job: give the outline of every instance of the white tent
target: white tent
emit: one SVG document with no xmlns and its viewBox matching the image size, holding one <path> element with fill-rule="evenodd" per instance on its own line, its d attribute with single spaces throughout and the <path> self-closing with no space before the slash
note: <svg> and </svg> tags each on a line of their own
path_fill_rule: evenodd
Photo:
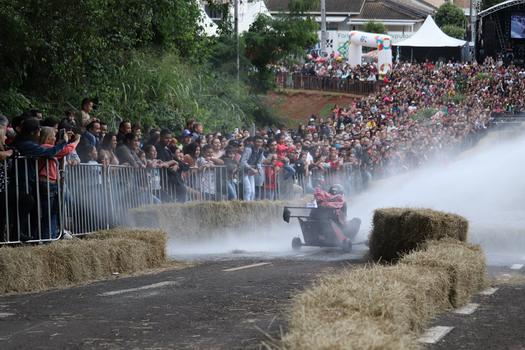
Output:
<svg viewBox="0 0 525 350">
<path fill-rule="evenodd" d="M 213 36 L 217 36 L 218 34 L 218 28 L 217 24 L 213 22 L 213 20 L 209 17 L 205 11 L 204 7 L 200 4 L 199 6 L 200 10 L 200 14 L 199 25 L 203 27 L 204 33 L 207 37 Z"/>
<path fill-rule="evenodd" d="M 248 31 L 250 26 L 255 20 L 259 14 L 263 14 L 271 17 L 271 15 L 263 0 L 257 0 L 250 2 L 247 0 L 239 0 L 239 33 L 242 33 Z M 234 6 L 230 6 L 230 16 L 234 19 Z"/>
<path fill-rule="evenodd" d="M 394 46 L 405 47 L 460 47 L 465 45 L 466 41 L 457 39 L 449 36 L 446 34 L 439 28 L 430 15 L 429 14 L 423 24 L 416 33 L 415 33 L 409 38 L 395 44 Z"/>
</svg>

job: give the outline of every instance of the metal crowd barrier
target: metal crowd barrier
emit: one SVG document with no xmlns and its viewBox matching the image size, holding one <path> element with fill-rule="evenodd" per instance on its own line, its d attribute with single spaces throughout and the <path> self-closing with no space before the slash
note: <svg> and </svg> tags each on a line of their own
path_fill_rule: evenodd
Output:
<svg viewBox="0 0 525 350">
<path fill-rule="evenodd" d="M 73 166 L 65 166 L 64 171 L 64 200 L 66 229 L 74 234 L 84 234 L 125 224 L 128 218 L 128 209 L 152 204 L 161 203 L 158 197 L 160 188 L 156 187 L 152 173 L 146 169 L 123 166 L 105 166 L 97 164 L 81 164 Z"/>
<path fill-rule="evenodd" d="M 0 245 L 25 242 L 47 242 L 59 239 L 63 229 L 63 211 L 61 195 L 62 191 L 59 173 L 59 162 L 55 159 L 40 159 L 28 157 L 14 157 L 0 162 L 0 206 Z M 50 178 L 50 171 L 53 167 L 56 179 Z"/>
<path fill-rule="evenodd" d="M 305 90 L 312 90 L 336 92 L 354 94 L 365 95 L 379 91 L 379 90 L 382 85 L 382 81 L 364 81 L 338 78 L 334 77 L 323 77 L 298 74 L 291 74 L 291 80 L 289 80 L 289 73 L 285 72 L 280 72 L 276 74 L 276 84 L 279 88 L 283 88 Z"/>
<path fill-rule="evenodd" d="M 167 168 L 148 169 L 125 166 L 107 166 L 96 164 L 65 165 L 60 169 L 57 159 L 35 159 L 21 157 L 0 162 L 0 176 L 2 171 L 7 175 L 0 178 L 0 244 L 27 242 L 43 242 L 57 240 L 64 231 L 78 235 L 127 224 L 129 209 L 148 205 L 171 202 L 182 202 L 206 200 L 220 201 L 231 200 L 246 200 L 251 189 L 244 180 L 249 174 L 222 166 L 198 169 L 193 168 L 186 172 L 180 173 Z M 253 178 L 254 184 L 252 200 L 290 200 L 313 192 L 316 186 L 327 188 L 334 183 L 341 183 L 350 193 L 358 191 L 361 182 L 360 171 L 346 163 L 340 169 L 322 169 L 309 174 L 299 174 L 269 165 L 262 166 Z M 57 179 L 50 178 L 50 170 L 54 166 L 56 170 Z"/>
</svg>

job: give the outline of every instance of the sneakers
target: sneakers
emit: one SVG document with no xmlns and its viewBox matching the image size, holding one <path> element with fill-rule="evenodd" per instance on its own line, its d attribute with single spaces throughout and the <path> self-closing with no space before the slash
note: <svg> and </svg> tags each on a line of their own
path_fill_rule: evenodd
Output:
<svg viewBox="0 0 525 350">
<path fill-rule="evenodd" d="M 64 229 L 63 235 L 62 233 L 61 239 L 68 240 L 70 240 L 74 238 L 72 234 L 69 231 L 65 230 Z"/>
</svg>

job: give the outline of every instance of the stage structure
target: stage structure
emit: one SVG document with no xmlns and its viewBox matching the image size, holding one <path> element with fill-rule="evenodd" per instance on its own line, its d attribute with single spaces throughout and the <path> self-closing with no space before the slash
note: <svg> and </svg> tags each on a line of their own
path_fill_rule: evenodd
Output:
<svg viewBox="0 0 525 350">
<path fill-rule="evenodd" d="M 477 36 L 476 41 L 477 59 L 480 63 L 487 57 L 502 57 L 506 64 L 511 62 L 523 66 L 525 65 L 525 0 L 507 0 L 478 13 L 477 23 Z"/>
<path fill-rule="evenodd" d="M 351 68 L 361 64 L 362 60 L 362 46 L 376 48 L 378 52 L 378 68 L 379 74 L 385 74 L 392 69 L 392 54 L 391 37 L 387 35 L 362 32 L 358 31 L 351 31 L 350 36 L 349 61 Z"/>
</svg>

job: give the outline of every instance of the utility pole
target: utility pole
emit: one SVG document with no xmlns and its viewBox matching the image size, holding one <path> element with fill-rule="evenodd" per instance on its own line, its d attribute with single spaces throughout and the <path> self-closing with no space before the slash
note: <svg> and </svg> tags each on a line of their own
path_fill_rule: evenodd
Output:
<svg viewBox="0 0 525 350">
<path fill-rule="evenodd" d="M 236 60 L 237 80 L 237 87 L 239 90 L 240 80 L 240 49 L 239 28 L 239 0 L 233 0 L 235 1 L 234 14 L 234 26 L 236 41 Z"/>
<path fill-rule="evenodd" d="M 470 39 L 468 44 L 469 46 L 470 60 L 472 61 L 473 59 L 471 49 L 470 42 L 475 42 L 474 33 L 473 13 L 473 0 L 470 0 L 469 18 L 470 30 Z"/>
<path fill-rule="evenodd" d="M 323 56 L 326 52 L 327 33 L 326 22 L 326 0 L 322 0 L 320 1 L 321 7 L 321 56 Z"/>
</svg>

